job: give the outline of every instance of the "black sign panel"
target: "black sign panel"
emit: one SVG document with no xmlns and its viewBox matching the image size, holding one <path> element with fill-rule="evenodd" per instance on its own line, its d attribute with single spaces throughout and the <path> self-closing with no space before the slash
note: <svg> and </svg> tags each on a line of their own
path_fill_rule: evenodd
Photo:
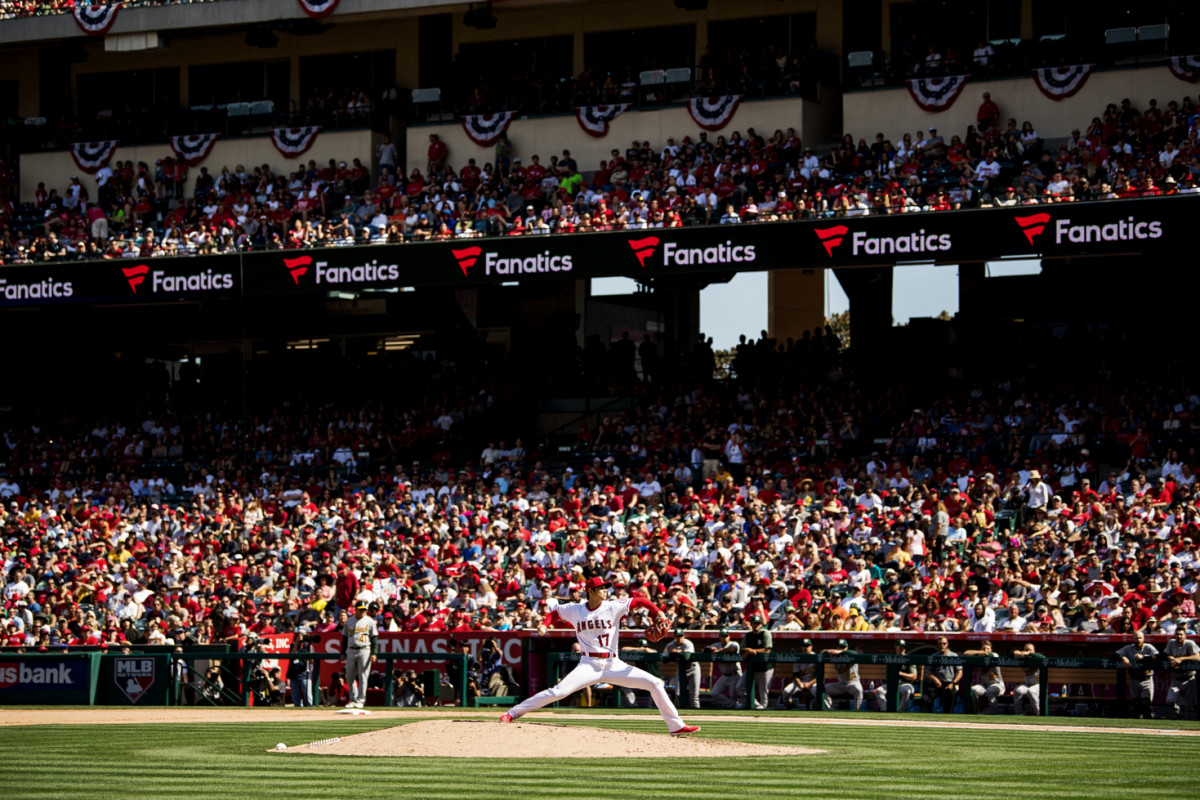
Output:
<svg viewBox="0 0 1200 800">
<path fill-rule="evenodd" d="M 998 209 L 835 218 L 789 222 L 561 235 L 534 235 L 403 244 L 257 252 L 211 256 L 0 267 L 0 306 L 74 302 L 141 302 L 339 290 L 390 289 L 407 286 L 438 285 L 461 287 L 536 280 L 622 276 L 638 278 L 704 273 L 882 265 L 910 262 L 958 263 L 1021 256 L 1061 257 L 1151 253 L 1188 246 L 1200 208 L 1200 195 L 1101 202 L 1049 204 Z"/>
</svg>

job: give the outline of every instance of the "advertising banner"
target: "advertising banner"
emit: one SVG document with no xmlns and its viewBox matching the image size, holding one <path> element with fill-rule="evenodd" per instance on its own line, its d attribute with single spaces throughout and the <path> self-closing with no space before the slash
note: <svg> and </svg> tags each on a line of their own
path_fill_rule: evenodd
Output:
<svg viewBox="0 0 1200 800">
<path fill-rule="evenodd" d="M 90 705 L 95 703 L 94 687 L 100 656 L 92 653 L 58 656 L 7 654 L 0 654 L 0 705 L 37 704 L 75 704 Z"/>
<path fill-rule="evenodd" d="M 239 260 L 237 254 L 172 258 L 107 260 L 84 262 L 58 262 L 0 267 L 0 307 L 94 302 L 117 303 L 167 302 L 182 299 L 237 297 L 241 291 Z"/>
<path fill-rule="evenodd" d="M 167 654 L 138 653 L 130 655 L 102 654 L 97 690 L 97 703 L 104 705 L 120 705 L 159 706 L 167 704 L 171 680 Z"/>
<path fill-rule="evenodd" d="M 512 667 L 519 675 L 522 659 L 522 639 L 529 635 L 518 632 L 496 632 L 472 631 L 456 633 L 380 632 L 378 644 L 379 659 L 373 669 L 378 672 L 384 669 L 383 655 L 387 653 L 450 653 L 450 639 L 468 642 L 471 647 L 471 655 L 478 660 L 485 641 L 490 638 L 496 638 L 504 663 Z M 430 669 L 444 670 L 445 661 L 397 660 L 392 663 L 392 670 L 413 670 L 422 671 Z M 314 650 L 324 653 L 340 653 L 341 637 L 339 632 L 321 633 L 321 641 Z M 344 671 L 343 661 L 330 659 L 321 662 L 321 686 L 328 686 L 334 673 Z"/>
<path fill-rule="evenodd" d="M 980 210 L 824 218 L 786 222 L 647 229 L 613 232 L 463 239 L 438 242 L 246 252 L 211 256 L 0 266 L 0 307 L 66 303 L 140 303 L 340 291 L 391 290 L 413 286 L 476 287 L 504 283 L 622 276 L 640 278 L 800 268 L 832 268 L 923 263 L 951 264 L 1017 257 L 1050 258 L 1149 254 L 1182 250 L 1190 245 L 1193 221 L 1200 212 L 1200 194 L 1101 202 L 1045 204 Z"/>
</svg>

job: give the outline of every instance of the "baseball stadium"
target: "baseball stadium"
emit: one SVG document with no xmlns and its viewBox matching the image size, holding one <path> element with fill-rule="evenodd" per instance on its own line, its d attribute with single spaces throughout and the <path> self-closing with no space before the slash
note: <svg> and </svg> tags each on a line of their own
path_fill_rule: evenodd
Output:
<svg viewBox="0 0 1200 800">
<path fill-rule="evenodd" d="M 6 798 L 355 797 L 1194 798 L 1199 750 L 1200 384 L 1188 273 L 1200 242 L 1200 5 L 1186 0 L 843 0 L 0 0 L 0 662 L 0 795 Z"/>
</svg>

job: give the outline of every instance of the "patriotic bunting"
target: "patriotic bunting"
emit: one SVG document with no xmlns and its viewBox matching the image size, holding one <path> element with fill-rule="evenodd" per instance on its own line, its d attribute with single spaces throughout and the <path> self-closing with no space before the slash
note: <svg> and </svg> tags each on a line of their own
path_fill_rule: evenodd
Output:
<svg viewBox="0 0 1200 800">
<path fill-rule="evenodd" d="M 940 112 L 950 108 L 961 93 L 969 79 L 969 75 L 959 75 L 933 78 L 911 79 L 906 82 L 911 96 L 920 108 L 928 112 Z"/>
<path fill-rule="evenodd" d="M 1189 56 L 1174 56 L 1169 59 L 1169 67 L 1172 74 L 1181 80 L 1189 82 L 1196 82 L 1200 77 L 1200 55 L 1193 55 Z"/>
<path fill-rule="evenodd" d="M 1095 64 L 1084 64 L 1072 66 L 1039 68 L 1032 70 L 1034 81 L 1040 91 L 1048 98 L 1058 101 L 1071 97 L 1079 91 L 1087 81 L 1094 68 Z"/>
<path fill-rule="evenodd" d="M 315 19 L 319 19 L 328 16 L 334 12 L 339 4 L 340 0 L 298 0 L 299 5 L 308 16 Z"/>
<path fill-rule="evenodd" d="M 169 137 L 170 146 L 180 160 L 190 167 L 196 166 L 207 158 L 220 134 L 216 133 L 176 136 Z"/>
<path fill-rule="evenodd" d="M 296 128 L 274 128 L 271 134 L 271 140 L 278 151 L 286 158 L 297 158 L 309 150 L 314 143 L 323 126 L 316 125 Z"/>
<path fill-rule="evenodd" d="M 115 3 L 95 5 L 86 4 L 82 2 L 74 6 L 73 14 L 74 19 L 80 29 L 89 36 L 97 37 L 105 35 L 114 23 L 121 3 Z"/>
<path fill-rule="evenodd" d="M 687 104 L 688 111 L 694 121 L 703 129 L 711 132 L 723 128 L 731 119 L 745 95 L 727 95 L 716 97 L 703 97 L 691 98 Z"/>
<path fill-rule="evenodd" d="M 599 138 L 606 136 L 609 130 L 609 125 L 614 119 L 627 110 L 631 104 L 625 103 L 623 104 L 594 106 L 576 108 L 576 117 L 580 126 L 588 135 Z"/>
<path fill-rule="evenodd" d="M 464 130 L 470 139 L 478 146 L 485 147 L 494 145 L 508 128 L 516 113 L 515 111 L 508 111 L 497 114 L 463 116 L 461 121 Z"/>
<path fill-rule="evenodd" d="M 88 174 L 93 174 L 110 161 L 119 143 L 118 139 L 105 141 L 71 144 L 71 154 L 79 169 Z"/>
</svg>

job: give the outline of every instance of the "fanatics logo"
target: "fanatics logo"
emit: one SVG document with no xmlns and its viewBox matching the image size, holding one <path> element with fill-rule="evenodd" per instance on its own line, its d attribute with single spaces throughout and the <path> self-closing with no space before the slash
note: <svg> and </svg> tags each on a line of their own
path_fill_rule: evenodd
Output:
<svg viewBox="0 0 1200 800">
<path fill-rule="evenodd" d="M 138 265 L 134 267 L 122 268 L 122 271 L 133 293 L 137 294 L 137 287 L 143 283 L 150 270 L 148 266 L 144 265 Z"/>
<path fill-rule="evenodd" d="M 308 266 L 312 264 L 312 258 L 308 256 L 302 256 L 294 258 L 284 258 L 283 260 L 285 265 L 296 285 L 299 285 L 299 278 L 307 273 Z"/>
<path fill-rule="evenodd" d="M 815 232 L 822 243 L 829 257 L 833 258 L 833 250 L 843 243 L 845 234 L 849 231 L 845 225 L 838 225 L 829 228 L 815 229 Z"/>
<path fill-rule="evenodd" d="M 1043 212 L 1034 214 L 1027 216 L 1019 216 L 1014 218 L 1015 221 L 1025 235 L 1028 241 L 1031 246 L 1035 244 L 1034 238 L 1040 235 L 1044 232 L 1046 224 L 1051 220 L 1051 215 Z"/>
<path fill-rule="evenodd" d="M 476 246 L 450 251 L 458 262 L 464 276 L 467 277 L 469 268 L 475 265 L 482 251 L 481 247 Z"/>
<path fill-rule="evenodd" d="M 628 243 L 633 251 L 639 262 L 640 266 L 644 269 L 646 260 L 653 255 L 661 240 L 656 237 L 647 237 L 641 239 L 629 240 Z"/>
</svg>

